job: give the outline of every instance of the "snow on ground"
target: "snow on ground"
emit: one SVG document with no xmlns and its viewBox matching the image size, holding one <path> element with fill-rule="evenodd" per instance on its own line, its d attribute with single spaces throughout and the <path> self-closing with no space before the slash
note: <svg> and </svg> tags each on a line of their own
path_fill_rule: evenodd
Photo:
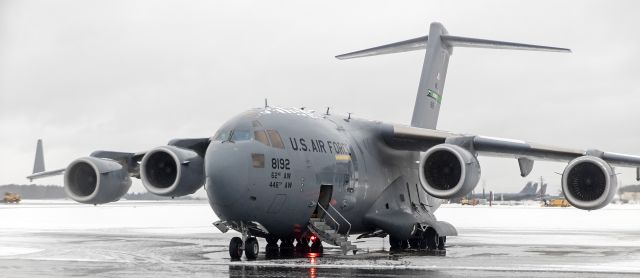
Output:
<svg viewBox="0 0 640 278">
<path fill-rule="evenodd" d="M 146 274 L 150 278 L 198 273 L 205 277 L 257 271 L 257 276 L 264 275 L 265 267 L 269 272 L 265 275 L 296 277 L 295 268 L 306 268 L 310 271 L 322 272 L 322 268 L 330 269 L 324 274 L 334 273 L 338 276 L 349 276 L 355 272 L 374 268 L 379 275 L 383 269 L 393 269 L 393 275 L 427 275 L 427 272 L 410 272 L 414 270 L 454 272 L 454 277 L 466 277 L 471 274 L 488 277 L 537 276 L 571 277 L 578 271 L 581 276 L 610 277 L 611 273 L 621 275 L 640 274 L 640 205 L 612 205 L 597 211 L 583 211 L 573 208 L 544 208 L 534 202 L 517 205 L 479 206 L 443 205 L 436 213 L 439 220 L 448 221 L 458 228 L 459 236 L 448 239 L 446 255 L 402 254 L 388 254 L 386 239 L 374 238 L 355 241 L 363 251 L 356 256 L 343 256 L 335 247 L 327 246 L 324 251 L 330 255 L 319 258 L 269 259 L 262 255 L 259 260 L 230 262 L 227 247 L 232 234 L 222 234 L 210 224 L 218 219 L 206 201 L 125 201 L 97 206 L 79 204 L 69 201 L 35 201 L 27 200 L 19 204 L 0 204 L 0 267 L 9 267 L 18 271 L 26 277 L 48 276 L 52 268 L 72 276 L 100 272 L 106 277 Z"/>
<path fill-rule="evenodd" d="M 613 204 L 599 210 L 586 211 L 570 207 L 566 208 L 541 207 L 538 203 L 519 206 L 479 206 L 443 205 L 436 213 L 437 219 L 446 221 L 461 229 L 479 229 L 486 228 L 495 229 L 528 230 L 532 231 L 543 230 L 605 231 L 640 231 L 640 205 L 619 205 Z"/>
<path fill-rule="evenodd" d="M 16 247 L 3 246 L 0 250 L 0 257 L 3 256 L 9 256 L 22 255 L 39 252 L 43 250 L 43 249 L 34 248 Z"/>
<path fill-rule="evenodd" d="M 218 220 L 206 201 L 125 201 L 97 206 L 81 204 L 66 200 L 46 201 L 36 201 L 26 200 L 19 204 L 0 204 L 0 229 L 4 231 L 13 230 L 45 231 L 58 230 L 105 229 L 107 230 L 132 229 L 150 232 L 156 231 L 168 232 L 175 231 L 193 233 L 219 232 L 210 224 Z M 552 208 L 540 207 L 536 202 L 515 206 L 506 205 L 498 206 L 464 206 L 452 204 L 444 205 L 435 212 L 439 220 L 450 222 L 459 229 L 490 229 L 538 231 L 551 230 L 560 230 L 581 232 L 610 231 L 640 231 L 640 205 L 610 205 L 601 210 L 585 211 L 573 208 Z"/>
<path fill-rule="evenodd" d="M 124 201 L 96 206 L 76 203 L 71 201 L 58 200 L 49 203 L 26 200 L 20 204 L 0 205 L 0 231 L 27 231 L 31 232 L 68 230 L 73 231 L 98 230 L 118 232 L 124 230 L 135 230 L 139 232 L 182 233 L 202 233 L 219 232 L 211 224 L 218 220 L 206 201 Z"/>
</svg>

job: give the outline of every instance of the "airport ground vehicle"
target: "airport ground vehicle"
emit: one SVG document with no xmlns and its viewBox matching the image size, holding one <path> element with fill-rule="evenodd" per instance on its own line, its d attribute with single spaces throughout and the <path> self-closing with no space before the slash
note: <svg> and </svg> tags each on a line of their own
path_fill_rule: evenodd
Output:
<svg viewBox="0 0 640 278">
<path fill-rule="evenodd" d="M 473 199 L 469 199 L 465 198 L 461 200 L 461 204 L 463 205 L 467 205 L 474 206 L 478 205 L 480 202 L 479 200 L 474 198 Z"/>
<path fill-rule="evenodd" d="M 20 195 L 15 193 L 10 192 L 6 192 L 4 193 L 3 202 L 8 203 L 18 203 L 22 200 L 21 199 Z"/>
<path fill-rule="evenodd" d="M 571 205 L 566 199 L 562 198 L 555 198 L 557 199 L 543 200 L 542 205 L 544 207 L 570 207 Z"/>
</svg>

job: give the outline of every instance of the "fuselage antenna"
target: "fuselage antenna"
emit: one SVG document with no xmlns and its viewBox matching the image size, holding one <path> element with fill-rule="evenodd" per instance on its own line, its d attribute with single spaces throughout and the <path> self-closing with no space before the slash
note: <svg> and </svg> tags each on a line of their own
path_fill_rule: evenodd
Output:
<svg viewBox="0 0 640 278">
<path fill-rule="evenodd" d="M 264 101 L 265 108 L 269 107 L 268 106 L 268 101 L 266 97 Z"/>
<path fill-rule="evenodd" d="M 327 107 L 326 114 L 327 115 L 329 115 L 330 107 Z"/>
</svg>

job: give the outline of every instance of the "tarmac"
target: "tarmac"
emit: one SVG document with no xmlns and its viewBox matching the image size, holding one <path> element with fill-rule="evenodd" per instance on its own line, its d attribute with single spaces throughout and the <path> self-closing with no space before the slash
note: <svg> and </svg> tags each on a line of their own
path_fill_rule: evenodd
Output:
<svg viewBox="0 0 640 278">
<path fill-rule="evenodd" d="M 342 255 L 339 249 L 325 244 L 324 254 L 297 254 L 293 252 L 264 252 L 265 240 L 260 240 L 261 252 L 257 260 L 231 261 L 227 249 L 230 238 L 239 234 L 217 232 L 210 224 L 215 217 L 205 202 L 126 202 L 96 207 L 67 203 L 27 203 L 0 206 L 0 268 L 4 272 L 3 277 L 72 277 L 76 276 L 107 277 L 349 277 L 609 277 L 640 277 L 640 206 L 616 207 L 603 211 L 604 218 L 595 213 L 590 215 L 594 222 L 615 221 L 605 226 L 580 224 L 582 212 L 572 208 L 562 210 L 534 207 L 512 207 L 476 208 L 451 206 L 442 208 L 441 219 L 448 217 L 457 222 L 464 218 L 469 220 L 457 224 L 461 236 L 448 238 L 446 251 L 424 252 L 413 251 L 389 252 L 386 237 L 361 240 L 352 239 L 361 250 L 355 255 Z M 536 225 L 526 219 L 538 221 L 538 217 L 547 217 L 549 221 Z M 157 216 L 156 211 L 173 213 Z M 554 225 L 555 222 L 566 222 L 565 226 Z M 485 221 L 475 219 L 483 214 Z M 574 226 L 580 229 L 566 228 Z"/>
</svg>

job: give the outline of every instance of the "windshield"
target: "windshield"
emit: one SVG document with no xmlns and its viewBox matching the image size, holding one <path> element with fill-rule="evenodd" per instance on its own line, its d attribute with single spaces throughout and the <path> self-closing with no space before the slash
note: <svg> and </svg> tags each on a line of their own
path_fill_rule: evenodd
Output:
<svg viewBox="0 0 640 278">
<path fill-rule="evenodd" d="M 251 138 L 251 134 L 249 131 L 245 130 L 233 130 L 231 137 L 231 141 L 237 142 L 238 141 L 243 141 L 250 140 Z"/>
<path fill-rule="evenodd" d="M 230 131 L 231 130 L 219 130 L 214 136 L 214 140 L 217 141 L 225 141 L 229 139 Z"/>
<path fill-rule="evenodd" d="M 216 141 L 235 141 L 233 142 L 241 141 L 245 141 L 253 139 L 252 132 L 248 130 L 242 129 L 221 129 L 214 135 L 213 140 Z"/>
</svg>

